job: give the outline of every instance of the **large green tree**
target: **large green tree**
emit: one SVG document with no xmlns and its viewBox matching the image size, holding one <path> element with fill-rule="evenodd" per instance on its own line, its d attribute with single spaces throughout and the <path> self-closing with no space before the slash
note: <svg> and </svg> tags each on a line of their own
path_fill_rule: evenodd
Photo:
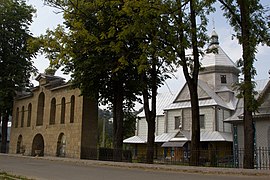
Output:
<svg viewBox="0 0 270 180">
<path fill-rule="evenodd" d="M 206 30 L 207 21 L 206 16 L 212 10 L 211 6 L 214 1 L 183 1 L 179 0 L 173 1 L 154 1 L 144 0 L 139 2 L 135 1 L 133 3 L 129 2 L 128 6 L 133 20 L 134 25 L 130 27 L 136 31 L 135 36 L 141 39 L 142 55 L 138 61 L 138 70 L 141 75 L 141 79 L 144 108 L 146 119 L 148 126 L 147 153 L 147 162 L 152 163 L 153 159 L 155 132 L 156 102 L 157 89 L 166 77 L 164 74 L 173 71 L 172 64 L 183 66 L 183 70 L 190 92 L 192 108 L 192 127 L 191 164 L 197 165 L 199 160 L 200 125 L 199 122 L 199 110 L 197 88 L 198 74 L 200 67 L 199 58 L 202 53 L 202 49 L 207 41 Z M 186 56 L 186 49 L 192 49 L 192 56 Z M 149 101 L 151 98 L 151 104 Z"/>
<path fill-rule="evenodd" d="M 140 78 L 140 86 L 143 98 L 143 105 L 145 116 L 147 123 L 147 144 L 146 163 L 153 163 L 154 151 L 155 131 L 156 109 L 156 103 L 157 89 L 163 82 L 174 69 L 172 65 L 172 60 L 167 52 L 169 50 L 163 42 L 166 35 L 166 28 L 169 21 L 167 13 L 167 7 L 171 4 L 168 2 L 160 0 L 153 1 L 145 0 L 139 1 L 126 1 L 124 9 L 127 14 L 132 20 L 127 29 L 124 29 L 123 33 L 129 33 L 133 34 L 134 40 L 139 40 L 139 52 L 141 53 L 138 59 L 133 62 L 137 67 Z"/>
<path fill-rule="evenodd" d="M 162 76 L 161 73 L 167 71 L 164 55 L 167 49 L 160 40 L 160 36 L 165 36 L 165 34 L 161 34 L 160 27 L 166 17 L 161 18 L 162 14 L 161 9 L 162 1 L 103 1 L 99 0 L 86 3 L 83 1 L 66 1 L 65 17 L 67 25 L 71 31 L 67 36 L 61 28 L 42 37 L 45 41 L 45 51 L 49 53 L 49 58 L 54 60 L 58 65 L 61 60 L 66 66 L 66 70 L 72 71 L 75 84 L 82 89 L 83 93 L 90 95 L 98 92 L 99 98 L 102 102 L 110 102 L 113 104 L 112 109 L 114 113 L 114 132 L 120 135 L 115 137 L 115 143 L 121 143 L 123 131 L 121 130 L 123 119 L 123 108 L 132 106 L 131 100 L 135 100 L 135 95 L 140 90 L 143 95 L 145 112 L 148 124 L 148 139 L 147 162 L 152 163 L 153 161 L 155 132 L 156 102 L 157 89 L 166 76 Z M 124 101 L 123 100 L 128 100 L 126 106 L 116 104 Z M 49 1 L 55 6 L 63 5 L 53 1 Z M 66 44 L 64 48 L 58 44 Z M 151 108 L 148 100 L 151 99 Z M 82 56 L 78 59 L 74 57 Z"/>
<path fill-rule="evenodd" d="M 26 5 L 25 1 L 21 0 L 2 0 L 0 3 L 0 68 L 0 108 L 2 116 L 2 141 L 1 152 L 6 152 L 7 132 L 7 125 L 9 117 L 12 113 L 13 99 L 17 92 L 32 85 L 29 80 L 31 73 L 36 71 L 31 60 L 34 54 L 27 50 L 28 44 L 27 42 L 31 36 L 29 29 L 29 27 L 32 21 L 33 13 L 36 11 L 30 6 Z"/>
<path fill-rule="evenodd" d="M 59 27 L 54 31 L 49 31 L 39 39 L 44 50 L 54 66 L 64 65 L 64 71 L 71 74 L 73 85 L 81 89 L 82 95 L 88 96 L 98 100 L 104 104 L 110 103 L 113 113 L 113 144 L 115 151 L 115 160 L 120 162 L 123 142 L 123 125 L 124 111 L 133 108 L 134 104 L 133 102 L 137 99 L 138 87 L 137 83 L 138 79 L 136 66 L 131 63 L 139 54 L 137 47 L 139 42 L 133 40 L 131 34 L 120 34 L 127 27 L 130 22 L 130 18 L 128 18 L 122 10 L 125 1 L 117 0 L 113 1 L 99 0 L 90 1 L 76 0 L 70 0 L 68 1 L 45 1 L 51 5 L 64 10 L 65 28 Z"/>
<path fill-rule="evenodd" d="M 254 134 L 255 134 L 253 118 L 252 113 L 257 110 L 258 104 L 254 97 L 255 93 L 254 88 L 255 85 L 253 81 L 256 70 L 254 67 L 255 55 L 257 51 L 257 46 L 262 43 L 268 45 L 270 44 L 269 23 L 269 16 L 267 16 L 265 7 L 261 5 L 259 0 L 218 0 L 221 2 L 223 10 L 225 15 L 236 32 L 236 36 L 242 46 L 242 58 L 240 62 L 244 79 L 240 86 L 240 92 L 244 100 L 244 111 L 243 115 L 244 127 L 244 168 L 250 169 L 254 168 L 254 149 L 255 151 L 254 142 Z"/>
<path fill-rule="evenodd" d="M 199 165 L 200 139 L 199 102 L 197 89 L 198 85 L 198 76 L 200 68 L 200 58 L 203 54 L 203 49 L 208 39 L 206 32 L 206 27 L 208 22 L 207 15 L 215 9 L 212 8 L 213 0 L 206 1 L 194 0 L 185 1 L 187 0 L 177 0 L 172 2 L 169 8 L 168 15 L 170 20 L 167 25 L 167 33 L 164 42 L 167 47 L 171 47 L 167 54 L 170 54 L 169 58 L 175 59 L 175 64 L 182 67 L 185 78 L 189 89 L 191 105 L 192 130 L 191 143 L 191 154 L 190 165 Z M 187 51 L 192 52 L 187 54 Z"/>
</svg>

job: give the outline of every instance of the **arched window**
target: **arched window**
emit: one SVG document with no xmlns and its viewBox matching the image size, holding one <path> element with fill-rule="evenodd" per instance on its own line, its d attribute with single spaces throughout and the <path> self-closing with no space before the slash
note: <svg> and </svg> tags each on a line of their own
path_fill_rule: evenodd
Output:
<svg viewBox="0 0 270 180">
<path fill-rule="evenodd" d="M 55 124 L 56 109 L 56 100 L 54 97 L 51 101 L 50 115 L 50 119 L 49 123 L 50 125 Z"/>
<path fill-rule="evenodd" d="M 41 134 L 37 134 L 34 138 L 32 144 L 32 156 L 44 156 L 44 139 L 42 135 Z"/>
<path fill-rule="evenodd" d="M 57 149 L 56 156 L 61 157 L 65 157 L 66 151 L 66 138 L 64 134 L 65 133 L 61 133 L 58 137 L 57 145 Z"/>
<path fill-rule="evenodd" d="M 24 125 L 24 113 L 25 109 L 24 111 L 24 106 L 22 107 L 21 116 L 21 127 L 25 126 Z"/>
<path fill-rule="evenodd" d="M 65 98 L 63 97 L 61 101 L 61 119 L 60 123 L 63 124 L 65 123 L 65 108 L 66 110 Z"/>
<path fill-rule="evenodd" d="M 22 139 L 22 135 L 19 135 L 17 142 L 16 152 L 17 154 L 22 153 L 22 146 L 23 148 L 22 143 L 23 145 L 22 141 L 23 137 Z"/>
<path fill-rule="evenodd" d="M 37 119 L 36 124 L 38 126 L 42 126 L 43 124 L 44 108 L 45 100 L 45 96 L 43 92 L 41 92 L 38 99 Z"/>
<path fill-rule="evenodd" d="M 29 103 L 28 108 L 28 112 L 27 123 L 27 127 L 30 127 L 31 123 L 32 109 L 32 105 L 33 104 Z"/>
<path fill-rule="evenodd" d="M 72 94 L 71 99 L 70 113 L 70 123 L 73 123 L 74 121 L 74 117 L 75 103 L 75 96 L 73 95 Z"/>
<path fill-rule="evenodd" d="M 19 110 L 18 106 L 16 110 L 15 123 L 15 128 L 19 127 L 18 126 L 19 116 Z"/>
</svg>

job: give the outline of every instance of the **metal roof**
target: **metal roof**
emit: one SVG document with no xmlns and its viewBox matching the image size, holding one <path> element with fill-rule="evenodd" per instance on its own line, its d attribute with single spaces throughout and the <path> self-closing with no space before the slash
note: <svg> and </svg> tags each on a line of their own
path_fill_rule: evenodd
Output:
<svg viewBox="0 0 270 180">
<path fill-rule="evenodd" d="M 166 142 L 173 138 L 173 136 L 174 138 L 177 133 L 164 133 L 160 135 L 155 137 L 155 142 Z"/>
<path fill-rule="evenodd" d="M 244 110 L 244 105 L 243 98 L 242 98 L 240 99 L 239 100 L 236 109 L 233 115 L 225 120 L 223 121 L 226 122 L 239 122 L 243 120 L 242 118 Z M 266 93 L 267 88 L 269 88 L 269 83 L 270 83 L 269 79 L 263 79 L 265 80 L 261 80 L 255 81 L 256 85 L 256 86 L 254 90 L 258 92 L 259 94 L 255 97 L 257 98 L 261 96 L 265 91 Z M 264 109 L 259 112 L 257 112 L 256 111 L 255 116 L 266 115 L 270 113 L 269 111 Z"/>
<path fill-rule="evenodd" d="M 122 142 L 127 143 L 136 144 L 147 143 L 147 137 L 145 136 L 133 136 L 131 137 L 126 139 Z M 166 142 L 173 138 L 176 134 L 177 133 L 164 133 L 160 135 L 155 137 L 155 142 L 159 143 Z"/>
<path fill-rule="evenodd" d="M 200 141 L 204 142 L 215 141 L 226 141 L 231 142 L 233 141 L 232 134 L 233 133 L 229 133 L 214 131 L 201 131 L 200 136 L 201 134 Z"/>
<path fill-rule="evenodd" d="M 181 141 L 183 142 L 167 142 L 163 143 L 161 147 L 183 147 L 185 145 L 186 141 Z"/>
<path fill-rule="evenodd" d="M 202 107 L 209 106 L 213 106 L 217 105 L 231 110 L 235 110 L 237 103 L 238 99 L 236 97 L 231 100 L 230 102 L 226 102 L 219 96 L 204 82 L 200 80 L 198 80 L 198 87 L 199 87 L 205 91 L 208 95 L 209 97 L 207 98 L 199 99 L 199 106 Z M 186 101 L 174 102 L 167 106 L 164 110 L 178 109 L 185 108 L 191 108 L 191 103 L 189 99 L 188 101 Z"/>
<path fill-rule="evenodd" d="M 159 93 L 157 94 L 156 111 L 156 115 L 158 116 L 165 115 L 163 114 L 164 110 L 163 109 L 171 103 L 172 103 L 175 97 L 176 93 L 172 93 L 168 92 L 166 93 Z M 142 112 L 137 115 L 139 117 L 145 117 L 144 109 Z"/>
<path fill-rule="evenodd" d="M 179 131 L 181 132 L 173 133 L 163 133 L 162 135 L 158 136 L 156 136 L 155 141 L 156 143 L 165 142 L 183 142 L 190 141 L 191 139 L 191 135 L 190 131 Z M 214 142 L 219 141 L 226 141 L 231 142 L 233 141 L 232 137 L 232 133 L 213 131 L 203 131 L 203 129 L 200 133 L 200 141 L 204 142 L 208 142 L 210 141 Z M 145 136 L 133 136 L 123 141 L 124 143 L 137 144 L 143 144 L 147 143 L 147 137 Z"/>
<path fill-rule="evenodd" d="M 147 143 L 147 137 L 137 136 L 131 136 L 133 137 L 128 138 L 123 141 L 123 143 L 138 144 L 143 144 Z"/>
<path fill-rule="evenodd" d="M 267 84 L 268 84 L 269 80 L 270 79 L 263 79 L 261 80 L 257 80 L 255 81 L 256 85 L 254 90 L 258 92 L 259 93 L 260 93 L 265 89 Z"/>
<path fill-rule="evenodd" d="M 207 49 L 212 50 L 217 49 L 217 51 L 215 52 L 206 53 L 203 57 L 201 61 L 201 63 L 202 67 L 219 66 L 226 66 L 233 67 L 237 69 L 238 69 L 236 65 L 223 50 L 219 45 L 219 42 L 214 42 L 216 43 L 211 42 L 209 48 Z M 212 35 L 212 39 L 213 41 L 213 36 L 216 36 L 218 39 L 218 36 L 216 32 L 214 31 Z"/>
</svg>

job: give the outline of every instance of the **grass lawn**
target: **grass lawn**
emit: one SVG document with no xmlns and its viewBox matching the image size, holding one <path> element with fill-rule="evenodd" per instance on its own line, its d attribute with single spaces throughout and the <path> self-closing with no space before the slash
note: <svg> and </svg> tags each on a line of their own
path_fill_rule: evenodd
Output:
<svg viewBox="0 0 270 180">
<path fill-rule="evenodd" d="M 25 177 L 13 175 L 9 174 L 5 172 L 0 172 L 0 180 L 31 180 Z"/>
</svg>

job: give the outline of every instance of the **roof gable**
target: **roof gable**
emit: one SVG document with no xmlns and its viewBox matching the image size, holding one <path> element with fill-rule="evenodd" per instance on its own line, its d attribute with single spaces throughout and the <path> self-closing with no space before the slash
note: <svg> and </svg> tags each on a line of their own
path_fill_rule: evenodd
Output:
<svg viewBox="0 0 270 180">
<path fill-rule="evenodd" d="M 258 109 L 258 112 L 255 112 L 255 116 L 270 114 L 270 108 L 269 110 L 270 102 L 270 82 L 267 78 L 267 80 L 261 80 L 255 81 L 256 85 L 255 89 L 259 94 L 257 97 L 261 104 Z M 243 120 L 242 116 L 243 116 L 244 109 L 244 105 L 243 98 L 241 98 L 238 103 L 237 106 L 236 110 L 233 115 L 225 120 L 227 122 L 236 122 L 241 121 Z"/>
<path fill-rule="evenodd" d="M 225 102 L 221 97 L 217 95 L 215 91 L 208 86 L 207 83 L 204 82 L 200 80 L 198 80 L 198 90 L 199 102 L 199 106 L 213 106 L 217 105 L 225 108 L 233 110 L 236 108 L 237 100 L 236 98 L 231 99 L 229 102 Z M 185 108 L 189 108 L 191 107 L 189 90 L 188 89 L 187 84 L 185 84 L 177 96 L 173 103 L 168 106 L 167 106 L 165 110 L 176 109 Z"/>
<path fill-rule="evenodd" d="M 173 101 L 175 102 L 184 101 L 188 101 L 190 100 L 190 96 L 189 89 L 187 85 L 187 83 L 185 83 L 185 84 L 179 93 L 176 97 L 177 98 Z M 210 97 L 206 91 L 198 85 L 197 92 L 198 90 L 198 97 L 201 98 L 210 98 Z"/>
</svg>

